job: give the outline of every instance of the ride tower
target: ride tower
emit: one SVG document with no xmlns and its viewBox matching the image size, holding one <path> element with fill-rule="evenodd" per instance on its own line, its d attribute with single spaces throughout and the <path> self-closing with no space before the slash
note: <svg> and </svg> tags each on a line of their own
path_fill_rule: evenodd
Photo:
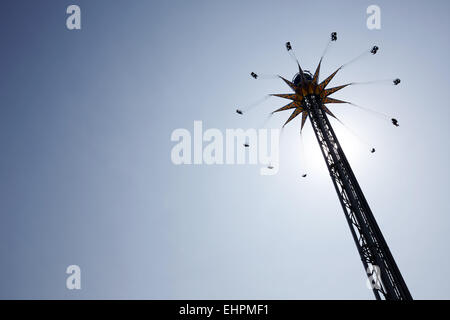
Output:
<svg viewBox="0 0 450 320">
<path fill-rule="evenodd" d="M 379 227 L 366 199 L 348 161 L 329 120 L 328 115 L 337 119 L 326 105 L 334 103 L 348 103 L 328 96 L 352 84 L 350 83 L 327 89 L 328 84 L 343 66 L 339 68 L 322 82 L 318 81 L 323 55 L 314 74 L 303 71 L 296 58 L 299 70 L 291 82 L 279 76 L 294 92 L 287 94 L 271 94 L 274 96 L 292 100 L 292 102 L 272 113 L 293 109 L 292 113 L 283 127 L 297 116 L 302 114 L 301 131 L 308 117 L 318 142 L 347 221 L 354 241 L 361 258 L 365 270 L 369 275 L 375 297 L 379 300 L 383 299 L 390 300 L 412 300 L 412 297 Z M 379 47 L 374 46 L 369 52 L 375 55 Z M 337 41 L 336 33 L 332 32 L 331 41 Z M 288 51 L 293 50 L 289 42 L 285 44 Z M 398 127 L 398 121 L 392 118 L 392 123 Z M 401 81 L 395 78 L 394 85 L 398 85 Z M 252 73 L 253 78 L 257 78 L 256 74 Z"/>
</svg>

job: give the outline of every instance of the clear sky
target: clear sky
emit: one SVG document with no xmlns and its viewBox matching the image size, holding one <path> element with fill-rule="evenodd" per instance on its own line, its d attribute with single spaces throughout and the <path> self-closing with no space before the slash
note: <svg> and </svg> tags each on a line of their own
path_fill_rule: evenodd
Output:
<svg viewBox="0 0 450 320">
<path fill-rule="evenodd" d="M 0 95 L 0 298 L 76 299 L 80 298 L 193 299 L 373 299 L 373 293 L 366 288 L 364 271 L 309 122 L 305 127 L 304 136 L 308 178 L 300 178 L 305 166 L 300 160 L 299 119 L 289 124 L 282 135 L 279 174 L 261 177 L 258 165 L 175 166 L 170 159 L 172 131 L 178 128 L 193 129 L 193 120 L 202 120 L 204 128 L 257 128 L 269 112 L 286 102 L 274 97 L 244 117 L 235 115 L 236 106 L 250 103 L 269 93 L 287 93 L 290 89 L 279 80 L 254 81 L 248 74 L 253 71 L 293 77 L 296 67 L 283 46 L 290 40 L 305 69 L 314 69 L 332 31 L 338 32 L 338 39 L 326 56 L 321 75 L 327 74 L 375 44 L 380 47 L 379 53 L 347 67 L 333 80 L 332 84 L 400 77 L 400 86 L 370 85 L 348 87 L 335 96 L 395 116 L 401 124 L 398 128 L 381 118 L 348 105 L 337 105 L 331 110 L 365 141 L 378 149 L 375 154 L 336 122 L 332 123 L 377 220 L 414 298 L 425 299 L 450 299 L 450 281 L 446 276 L 450 268 L 449 167 L 448 146 L 450 109 L 446 98 L 449 66 L 449 1 L 156 1 L 2 0 L 0 15 L 1 60 Z M 70 31 L 66 28 L 66 7 L 72 3 L 81 6 L 82 30 Z M 81 266 L 82 290 L 66 290 L 66 267 L 73 264 Z M 368 30 L 366 8 L 373 3 L 381 7 L 381 30 Z M 270 120 L 269 127 L 280 128 L 289 114 L 278 114 Z"/>
</svg>

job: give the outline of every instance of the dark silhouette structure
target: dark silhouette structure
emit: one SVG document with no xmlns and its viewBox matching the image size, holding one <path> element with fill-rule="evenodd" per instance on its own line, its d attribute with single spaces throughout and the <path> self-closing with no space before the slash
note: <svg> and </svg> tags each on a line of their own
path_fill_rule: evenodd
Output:
<svg viewBox="0 0 450 320">
<path fill-rule="evenodd" d="M 299 71 L 295 76 L 292 82 L 280 77 L 295 92 L 290 94 L 274 94 L 274 96 L 292 100 L 289 104 L 273 112 L 277 112 L 292 109 L 293 113 L 286 122 L 285 125 L 298 115 L 302 114 L 301 129 L 309 116 L 310 121 L 328 169 L 356 246 L 361 258 L 363 265 L 371 280 L 373 292 L 377 299 L 396 300 L 412 300 L 412 297 L 379 227 L 349 163 L 330 123 L 328 115 L 336 118 L 327 107 L 326 104 L 335 103 L 345 103 L 345 101 L 330 98 L 329 95 L 350 85 L 351 83 L 328 89 L 326 87 L 342 66 L 322 82 L 318 82 L 322 57 L 314 75 L 302 69 L 297 61 Z M 379 50 L 375 45 L 370 51 L 373 55 Z M 335 32 L 331 37 L 331 41 L 335 41 L 337 37 Z M 289 42 L 288 51 L 293 50 Z M 372 154 L 376 149 L 372 149 Z"/>
</svg>

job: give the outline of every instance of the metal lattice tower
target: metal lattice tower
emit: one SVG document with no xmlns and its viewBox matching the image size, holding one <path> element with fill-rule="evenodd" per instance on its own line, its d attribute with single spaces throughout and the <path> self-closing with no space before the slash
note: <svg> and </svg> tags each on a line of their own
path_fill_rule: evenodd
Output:
<svg viewBox="0 0 450 320">
<path fill-rule="evenodd" d="M 294 92 L 289 94 L 272 94 L 275 96 L 291 100 L 292 102 L 272 113 L 293 109 L 292 113 L 285 125 L 301 114 L 302 116 L 301 131 L 308 117 L 309 117 L 336 191 L 364 267 L 371 281 L 373 292 L 376 299 L 397 300 L 412 300 L 412 297 L 368 204 L 356 178 L 335 134 L 327 115 L 331 116 L 337 119 L 325 104 L 348 102 L 328 97 L 332 94 L 352 84 L 350 83 L 328 89 L 326 87 L 337 73 L 343 66 L 339 68 L 319 84 L 319 74 L 323 56 L 322 56 L 314 75 L 303 71 L 297 59 L 299 71 L 292 82 L 280 77 Z M 379 48 L 375 46 L 368 53 L 376 54 Z M 336 41 L 337 37 L 333 31 L 330 42 Z M 288 51 L 293 50 L 289 42 L 285 44 Z M 394 79 L 394 85 L 398 85 L 401 79 Z M 392 123 L 398 127 L 398 121 L 392 118 Z M 251 73 L 252 77 L 257 78 L 257 74 Z M 236 110 L 238 114 L 242 114 L 242 110 Z"/>
<path fill-rule="evenodd" d="M 364 267 L 366 271 L 373 270 L 374 266 L 379 266 L 379 282 L 372 285 L 376 299 L 384 298 L 388 300 L 411 300 L 412 297 L 405 282 L 373 215 L 355 176 L 342 149 L 326 114 L 320 107 L 322 98 L 314 95 L 307 95 L 304 100 L 305 107 L 308 111 L 313 129 L 318 141 L 332 180 L 359 253 Z"/>
</svg>

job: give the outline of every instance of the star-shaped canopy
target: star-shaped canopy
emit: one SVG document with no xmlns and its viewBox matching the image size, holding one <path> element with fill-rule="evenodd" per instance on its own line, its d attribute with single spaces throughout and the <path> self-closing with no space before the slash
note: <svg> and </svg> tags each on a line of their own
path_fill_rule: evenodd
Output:
<svg viewBox="0 0 450 320">
<path fill-rule="evenodd" d="M 329 97 L 332 94 L 351 84 L 347 84 L 327 89 L 326 88 L 327 86 L 337 73 L 342 67 L 339 68 L 333 73 L 320 83 L 318 81 L 322 59 L 321 59 L 311 80 L 306 79 L 305 75 L 300 65 L 298 65 L 299 69 L 300 81 L 298 86 L 291 82 L 280 76 L 280 78 L 295 92 L 290 94 L 272 94 L 272 96 L 276 96 L 294 101 L 276 110 L 272 113 L 278 112 L 290 109 L 294 109 L 294 111 L 285 123 L 283 127 L 300 114 L 302 114 L 302 119 L 301 128 L 302 130 L 308 115 L 308 111 L 303 108 L 303 101 L 304 97 L 310 94 L 315 94 L 321 98 L 321 107 L 325 112 L 335 118 L 336 118 L 325 105 L 331 103 L 347 103 L 347 102 Z"/>
</svg>

